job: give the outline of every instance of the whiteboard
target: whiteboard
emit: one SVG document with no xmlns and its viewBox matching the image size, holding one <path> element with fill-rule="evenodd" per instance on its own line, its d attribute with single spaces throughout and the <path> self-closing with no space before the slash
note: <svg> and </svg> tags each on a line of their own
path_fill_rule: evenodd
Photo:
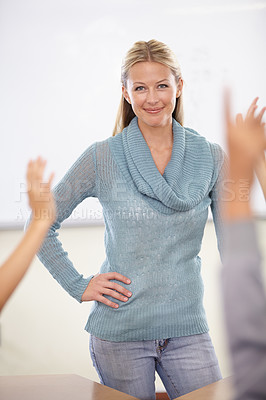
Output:
<svg viewBox="0 0 266 400">
<path fill-rule="evenodd" d="M 1 188 L 0 228 L 21 227 L 29 214 L 25 185 L 26 166 L 29 159 L 41 155 L 48 160 L 47 172 L 55 171 L 54 185 L 58 182 L 80 154 L 93 142 L 103 140 L 111 135 L 121 94 L 120 69 L 122 58 L 135 41 L 155 38 L 168 44 L 176 54 L 180 62 L 185 82 L 184 93 L 185 125 L 194 129 L 211 141 L 219 143 L 225 148 L 223 129 L 222 96 L 224 85 L 232 87 L 234 112 L 245 112 L 254 97 L 259 96 L 260 107 L 266 104 L 266 59 L 265 48 L 266 26 L 266 1 L 225 0 L 221 1 L 164 0 L 129 1 L 123 0 L 99 0 L 95 2 L 84 0 L 0 0 L 0 78 Z M 102 223 L 101 207 L 96 199 L 87 199 L 78 207 L 68 221 L 69 225 Z M 261 191 L 257 183 L 252 196 L 254 210 L 259 215 L 265 215 L 265 202 Z"/>
</svg>

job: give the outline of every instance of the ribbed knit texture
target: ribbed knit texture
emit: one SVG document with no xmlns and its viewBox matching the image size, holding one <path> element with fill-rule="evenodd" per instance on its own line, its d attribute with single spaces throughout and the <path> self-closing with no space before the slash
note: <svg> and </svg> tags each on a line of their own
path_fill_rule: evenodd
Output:
<svg viewBox="0 0 266 400">
<path fill-rule="evenodd" d="M 86 279 L 76 271 L 58 239 L 56 231 L 60 226 L 61 222 L 70 215 L 76 206 L 88 196 L 98 197 L 103 207 L 103 213 L 106 227 L 105 235 L 106 258 L 100 269 L 100 273 L 116 271 L 131 279 L 131 285 L 124 285 L 134 294 L 126 303 L 114 300 L 119 303 L 119 309 L 113 309 L 99 302 L 94 302 L 85 330 L 100 338 L 113 341 L 148 340 L 183 336 L 206 332 L 208 327 L 203 306 L 203 284 L 200 272 L 201 268 L 201 261 L 198 255 L 208 214 L 208 207 L 211 206 L 219 244 L 220 236 L 219 213 L 217 203 L 217 186 L 222 177 L 222 166 L 224 162 L 224 154 L 219 146 L 211 143 L 191 129 L 183 128 L 173 119 L 174 142 L 171 159 L 162 176 L 155 165 L 150 150 L 139 129 L 137 118 L 136 117 L 122 133 L 91 146 L 83 153 L 54 190 L 58 213 L 57 222 L 52 226 L 39 254 L 40 259 L 58 282 L 75 298 L 79 301 L 91 278 Z"/>
</svg>

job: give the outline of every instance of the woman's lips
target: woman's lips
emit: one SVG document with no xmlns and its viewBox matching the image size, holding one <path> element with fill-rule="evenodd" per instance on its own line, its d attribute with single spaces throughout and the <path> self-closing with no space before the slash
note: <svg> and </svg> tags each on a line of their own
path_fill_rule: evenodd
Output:
<svg viewBox="0 0 266 400">
<path fill-rule="evenodd" d="M 145 109 L 145 111 L 151 114 L 156 114 L 160 112 L 163 108 L 157 108 L 155 109 Z"/>
</svg>

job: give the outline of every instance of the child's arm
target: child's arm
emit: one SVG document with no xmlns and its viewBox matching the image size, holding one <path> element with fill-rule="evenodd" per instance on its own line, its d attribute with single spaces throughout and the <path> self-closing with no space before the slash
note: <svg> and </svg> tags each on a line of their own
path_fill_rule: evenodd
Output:
<svg viewBox="0 0 266 400">
<path fill-rule="evenodd" d="M 227 180 L 224 185 L 226 192 L 224 192 L 223 202 L 224 220 L 232 220 L 251 217 L 250 194 L 254 176 L 254 170 L 260 161 L 261 155 L 264 154 L 266 144 L 264 124 L 262 118 L 266 109 L 264 106 L 256 117 L 255 112 L 257 108 L 257 102 L 258 98 L 255 98 L 248 111 L 246 118 L 244 120 L 242 115 L 238 113 L 235 124 L 231 119 L 229 102 L 227 99 L 226 108 L 227 138 L 229 158 L 229 168 Z M 266 170 L 265 159 L 263 164 L 259 169 L 260 177 L 260 181 L 263 191 L 266 189 Z"/>
<path fill-rule="evenodd" d="M 55 218 L 55 206 L 53 197 L 50 190 L 53 177 L 52 173 L 47 183 L 43 183 L 43 174 L 46 162 L 39 158 L 35 161 L 30 161 L 28 165 L 27 174 L 27 179 L 29 203 L 32 210 L 32 220 L 27 231 L 19 244 L 0 269 L 0 311 L 8 299 L 15 289 L 27 270 L 34 256 L 38 250 L 50 226 L 53 222 Z"/>
<path fill-rule="evenodd" d="M 255 224 L 252 218 L 252 212 L 250 202 L 250 190 L 253 182 L 254 170 L 258 159 L 266 148 L 266 139 L 264 129 L 264 125 L 261 121 L 265 108 L 256 117 L 255 114 L 257 98 L 252 103 L 245 121 L 239 114 L 236 123 L 232 122 L 228 101 L 227 106 L 226 120 L 229 163 L 228 179 L 225 183 L 226 190 L 222 204 L 224 215 L 224 234 L 225 240 L 222 276 L 223 299 L 229 346 L 231 354 L 232 369 L 234 373 L 235 400 L 266 399 L 266 382 L 265 378 L 266 364 L 266 297 L 263 285 L 261 259 L 258 243 Z"/>
<path fill-rule="evenodd" d="M 256 174 L 260 183 L 261 187 L 262 188 L 265 200 L 266 202 L 266 160 L 264 152 L 263 153 L 262 155 L 259 159 L 255 167 Z"/>
<path fill-rule="evenodd" d="M 257 176 L 264 195 L 265 201 L 266 199 L 266 164 L 265 153 L 265 149 L 263 149 L 261 153 L 258 156 L 254 166 L 254 169 Z M 246 120 L 254 115 L 254 111 L 256 110 L 257 106 L 258 97 L 254 99 L 254 100 L 249 108 L 247 113 Z M 265 123 L 262 122 L 262 118 L 266 109 L 266 107 L 264 107 L 260 112 L 257 117 L 256 116 L 258 122 L 259 122 L 262 129 L 265 127 Z M 239 121 L 237 122 L 241 122 L 242 117 L 240 113 L 238 116 Z"/>
</svg>

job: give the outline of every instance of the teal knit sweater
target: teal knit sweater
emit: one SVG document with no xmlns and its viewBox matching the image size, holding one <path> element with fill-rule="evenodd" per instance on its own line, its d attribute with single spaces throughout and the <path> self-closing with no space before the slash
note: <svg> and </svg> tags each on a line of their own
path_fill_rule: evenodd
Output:
<svg viewBox="0 0 266 400">
<path fill-rule="evenodd" d="M 60 223 L 70 215 L 77 205 L 89 196 L 97 197 L 102 205 L 105 224 L 105 238 L 106 258 L 100 269 L 101 273 L 116 271 L 131 279 L 131 285 L 125 285 L 133 294 L 126 303 L 118 301 L 119 309 L 113 309 L 99 302 L 94 302 L 85 329 L 97 337 L 112 341 L 127 341 L 148 340 L 183 336 L 202 333 L 208 330 L 203 304 L 203 284 L 201 276 L 201 261 L 199 255 L 204 229 L 208 215 L 208 207 L 211 206 L 219 245 L 220 238 L 219 215 L 217 204 L 217 187 L 222 175 L 224 160 L 224 153 L 218 145 L 210 143 L 194 131 L 183 127 L 173 120 L 173 133 L 174 137 L 172 155 L 163 175 L 157 169 L 147 144 L 138 127 L 138 121 L 135 117 L 128 127 L 121 133 L 102 142 L 95 143 L 84 152 L 69 170 L 54 190 L 57 207 L 57 221 L 51 228 L 39 253 L 40 259 L 53 276 L 69 294 L 81 302 L 81 297 L 92 276 L 85 278 L 76 270 L 58 239 L 56 230 L 60 227 Z"/>
</svg>

